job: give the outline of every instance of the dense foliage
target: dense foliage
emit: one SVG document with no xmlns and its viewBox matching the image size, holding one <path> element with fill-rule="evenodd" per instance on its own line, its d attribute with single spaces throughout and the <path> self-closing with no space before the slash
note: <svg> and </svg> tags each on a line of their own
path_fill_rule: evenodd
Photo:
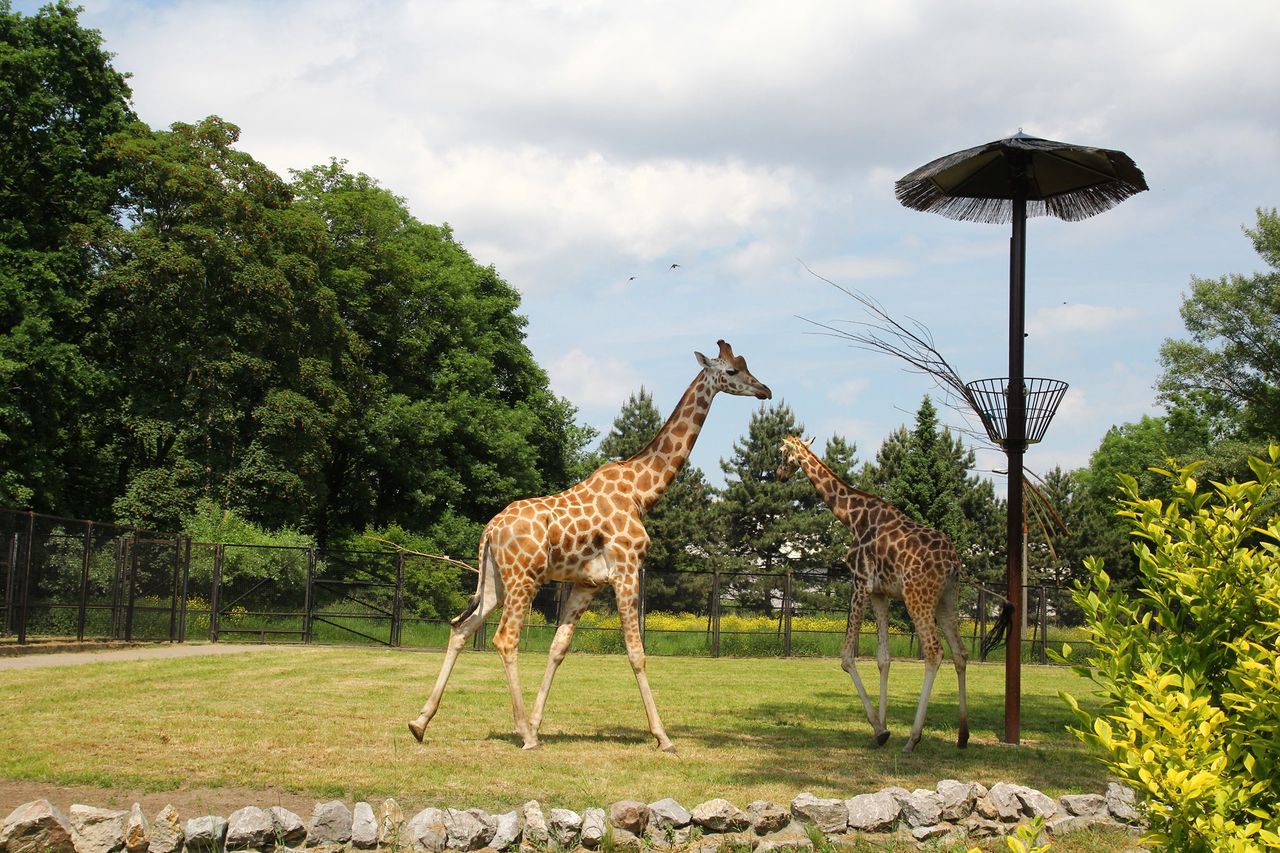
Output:
<svg viewBox="0 0 1280 853">
<path fill-rule="evenodd" d="M 1128 594 L 1113 585 L 1100 560 L 1089 559 L 1090 582 L 1075 597 L 1086 616 L 1094 649 L 1081 671 L 1094 679 L 1107 703 L 1102 714 L 1089 715 L 1068 695 L 1083 725 L 1077 735 L 1104 752 L 1109 769 L 1144 795 L 1151 823 L 1150 838 L 1164 849 L 1187 851 L 1257 851 L 1280 847 L 1280 596 L 1280 445 L 1271 445 L 1267 458 L 1249 460 L 1255 479 L 1203 488 L 1195 477 L 1195 465 L 1164 473 L 1172 499 L 1143 498 L 1134 477 L 1123 477 L 1125 498 L 1120 513 L 1135 535 L 1140 583 Z"/>
<path fill-rule="evenodd" d="M 577 479 L 590 430 L 575 424 L 575 409 L 549 391 L 548 379 L 525 345 L 519 295 L 492 268 L 476 263 L 446 227 L 419 223 L 392 192 L 334 162 L 282 178 L 237 147 L 238 128 L 217 117 L 156 132 L 134 120 L 123 76 L 113 70 L 96 33 L 79 26 L 76 11 L 62 2 L 31 17 L 0 12 L 0 122 L 0 425 L 0 504 L 166 530 L 179 530 L 206 500 L 267 529 L 295 528 L 326 546 L 365 529 L 394 525 L 419 530 L 463 553 L 475 527 L 515 497 L 553 491 Z"/>
</svg>

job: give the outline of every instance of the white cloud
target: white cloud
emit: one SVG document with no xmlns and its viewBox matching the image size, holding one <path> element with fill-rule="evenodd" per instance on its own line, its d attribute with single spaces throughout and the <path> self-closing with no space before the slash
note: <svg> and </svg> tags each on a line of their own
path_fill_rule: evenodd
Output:
<svg viewBox="0 0 1280 853">
<path fill-rule="evenodd" d="M 1064 304 L 1037 310 L 1026 322 L 1027 333 L 1038 338 L 1074 337 L 1105 332 L 1135 321 L 1141 314 L 1135 307 L 1117 306 L 1103 306 L 1083 304 Z"/>
<path fill-rule="evenodd" d="M 638 390 L 643 383 L 634 367 L 626 362 L 611 356 L 598 357 L 575 347 L 555 359 L 546 367 L 555 393 L 567 398 L 577 406 L 595 413 L 612 410 L 619 411 L 630 395 Z"/>
</svg>

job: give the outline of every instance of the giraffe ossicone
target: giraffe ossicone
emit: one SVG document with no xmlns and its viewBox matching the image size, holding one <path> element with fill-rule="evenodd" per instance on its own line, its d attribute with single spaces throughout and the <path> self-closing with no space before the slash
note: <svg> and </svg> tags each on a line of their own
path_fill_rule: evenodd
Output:
<svg viewBox="0 0 1280 853">
<path fill-rule="evenodd" d="M 675 751 L 663 727 L 645 674 L 645 656 L 640 631 L 640 568 L 650 540 L 641 521 L 686 462 L 717 393 L 772 399 L 771 390 L 752 375 L 743 359 L 722 339 L 715 359 L 695 353 L 700 370 L 661 429 L 641 451 L 626 460 L 604 464 L 583 481 L 556 495 L 514 501 L 489 521 L 480 540 L 477 591 L 467 608 L 452 621 L 451 635 L 439 676 L 419 716 L 408 725 L 419 742 L 435 713 L 460 651 L 498 605 L 503 610 L 492 642 L 503 663 L 510 690 L 515 728 L 527 749 L 539 747 L 538 733 L 554 674 L 567 653 L 579 619 L 598 590 L 605 584 L 613 586 L 628 658 L 637 681 L 650 730 L 660 750 Z M 531 714 L 527 715 L 518 676 L 517 653 L 521 626 L 536 593 L 547 582 L 573 583 L 549 653 L 547 667 Z"/>
<path fill-rule="evenodd" d="M 903 752 L 912 752 L 921 737 L 933 682 L 944 653 L 936 630 L 940 627 L 950 647 L 958 679 L 959 715 L 957 746 L 964 749 L 969 738 L 965 678 L 967 654 L 959 633 L 957 619 L 958 585 L 962 565 L 947 535 L 919 522 L 877 496 L 852 487 L 830 469 L 799 436 L 787 436 L 780 447 L 781 460 L 775 476 L 782 481 L 802 469 L 835 516 L 852 532 L 854 543 L 846 557 L 852 578 L 848 627 L 841 655 L 842 668 L 849 673 L 875 735 L 875 746 L 882 746 L 889 737 L 886 719 L 888 673 L 890 662 L 888 639 L 889 598 L 904 600 L 925 654 L 925 676 L 910 737 Z M 880 672 L 879 710 L 874 709 L 856 668 L 857 638 L 866 602 L 871 601 L 877 624 L 877 661 Z"/>
</svg>

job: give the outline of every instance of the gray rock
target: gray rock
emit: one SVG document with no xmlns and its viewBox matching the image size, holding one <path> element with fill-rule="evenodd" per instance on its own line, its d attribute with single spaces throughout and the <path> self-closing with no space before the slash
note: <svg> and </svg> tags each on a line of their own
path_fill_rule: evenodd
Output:
<svg viewBox="0 0 1280 853">
<path fill-rule="evenodd" d="M 269 811 L 253 806 L 249 806 L 237 810 L 228 817 L 225 843 L 227 850 L 262 849 L 270 843 L 274 847 L 275 833 L 275 822 Z"/>
<path fill-rule="evenodd" d="M 974 814 L 962 820 L 959 824 L 969 837 L 977 839 L 994 837 L 1004 833 L 1004 826 L 996 821 Z"/>
<path fill-rule="evenodd" d="M 448 808 L 443 812 L 443 823 L 446 835 L 446 848 L 466 851 L 477 850 L 485 846 L 494 833 L 487 823 L 471 812 Z"/>
<path fill-rule="evenodd" d="M 663 827 L 654 827 L 648 840 L 650 846 L 655 849 L 659 849 L 683 852 L 694 836 L 696 829 L 692 826 L 688 826 L 677 828 L 667 826 Z"/>
<path fill-rule="evenodd" d="M 318 803 L 314 806 L 310 824 L 306 838 L 306 846 L 313 847 L 327 845 L 343 845 L 351 840 L 353 817 L 352 813 L 342 801 L 334 800 L 323 803 Z"/>
<path fill-rule="evenodd" d="M 1045 822 L 1045 831 L 1050 835 L 1057 836 L 1071 833 L 1110 823 L 1105 817 L 1085 816 L 1060 816 Z"/>
<path fill-rule="evenodd" d="M 724 798 L 716 798 L 697 805 L 690 814 L 694 823 L 714 833 L 740 832 L 751 827 L 751 819 L 749 815 Z"/>
<path fill-rule="evenodd" d="M 494 834 L 488 843 L 494 850 L 504 850 L 518 842 L 523 832 L 524 826 L 523 818 L 520 812 L 510 811 L 494 817 Z"/>
<path fill-rule="evenodd" d="M 809 792 L 802 792 L 794 798 L 791 804 L 791 812 L 795 818 L 812 824 L 828 835 L 845 833 L 848 825 L 848 809 L 843 800 L 831 798 L 819 798 Z"/>
<path fill-rule="evenodd" d="M 871 794 L 862 794 L 845 801 L 849 829 L 867 832 L 876 832 L 890 829 L 898 821 L 901 811 L 901 807 L 897 800 L 889 794 L 882 791 Z"/>
<path fill-rule="evenodd" d="M 793 823 L 779 831 L 763 836 L 755 847 L 755 853 L 768 853 L 775 850 L 813 850 L 813 842 L 798 823 Z"/>
<path fill-rule="evenodd" d="M 952 780 L 943 780 L 938 782 L 935 789 L 939 797 L 941 808 L 941 816 L 943 820 L 954 822 L 961 820 L 973 813 L 975 803 L 979 795 L 979 791 L 986 793 L 985 789 L 978 785 Z"/>
<path fill-rule="evenodd" d="M 353 810 L 353 819 L 351 831 L 351 846 L 358 849 L 371 849 L 376 847 L 378 843 L 379 824 L 371 804 L 362 801 L 355 804 Z"/>
<path fill-rule="evenodd" d="M 1067 815 L 1082 817 L 1105 817 L 1108 811 L 1106 797 L 1096 794 L 1085 794 L 1073 795 L 1069 794 L 1059 797 L 1059 801 Z"/>
<path fill-rule="evenodd" d="M 910 828 L 930 827 L 937 825 L 941 820 L 942 805 L 940 796 L 936 792 L 925 789 L 917 789 L 901 803 L 902 809 L 902 817 Z"/>
<path fill-rule="evenodd" d="M 57 808 L 47 799 L 41 799 L 18 806 L 0 823 L 0 850 L 6 850 L 10 853 L 73 853 L 72 826 Z"/>
<path fill-rule="evenodd" d="M 548 817 L 548 827 L 553 841 L 566 848 L 570 848 L 576 843 L 583 824 L 582 816 L 571 810 L 559 808 L 552 808 Z"/>
<path fill-rule="evenodd" d="M 128 812 L 104 809 L 76 804 L 71 806 L 68 812 L 68 821 L 72 828 L 72 841 L 77 853 L 115 853 L 124 849 L 124 827 Z"/>
<path fill-rule="evenodd" d="M 139 803 L 134 803 L 125 822 L 124 831 L 124 847 L 130 853 L 140 853 L 146 849 L 149 841 L 149 829 L 147 820 Z"/>
<path fill-rule="evenodd" d="M 1018 786 L 1017 795 L 1024 807 L 1023 813 L 1031 817 L 1041 817 L 1047 819 L 1054 817 L 1059 813 L 1059 807 L 1057 801 L 1037 790 L 1024 786 Z"/>
<path fill-rule="evenodd" d="M 978 810 L 981 816 L 1006 822 L 1016 822 L 1023 814 L 1023 802 L 1018 796 L 1017 789 L 1023 787 L 1003 782 L 998 782 L 989 789 L 988 798 L 992 807 L 990 811 L 982 808 L 980 800 Z"/>
<path fill-rule="evenodd" d="M 524 823 L 523 842 L 531 844 L 544 846 L 549 843 L 551 837 L 545 816 L 538 801 L 532 800 L 523 805 L 521 811 Z"/>
<path fill-rule="evenodd" d="M 911 792 L 904 788 L 891 786 L 881 789 L 881 793 L 885 793 L 892 797 L 900 803 L 904 801 L 911 796 Z"/>
<path fill-rule="evenodd" d="M 756 834 L 763 836 L 778 832 L 788 826 L 792 819 L 789 811 L 770 801 L 758 800 L 748 804 L 747 811 Z"/>
<path fill-rule="evenodd" d="M 177 853 L 182 847 L 185 841 L 183 825 L 177 812 L 172 805 L 166 805 L 156 816 L 151 824 L 147 849 L 148 853 Z"/>
<path fill-rule="evenodd" d="M 688 826 L 692 820 L 692 815 L 680 804 L 672 798 L 666 798 L 649 804 L 650 817 L 649 821 L 651 828 L 678 829 Z"/>
<path fill-rule="evenodd" d="M 188 820 L 184 826 L 185 848 L 190 853 L 218 853 L 222 850 L 227 828 L 227 821 L 220 816 L 210 815 Z"/>
<path fill-rule="evenodd" d="M 404 823 L 404 813 L 395 798 L 386 798 L 378 810 L 378 829 L 377 840 L 379 845 L 383 847 L 392 847 L 401 834 L 400 830 Z"/>
<path fill-rule="evenodd" d="M 932 839 L 941 837 L 947 834 L 951 831 L 951 827 L 947 825 L 937 824 L 938 825 L 912 827 L 910 831 L 913 838 L 918 842 L 923 842 Z"/>
<path fill-rule="evenodd" d="M 444 824 L 444 812 L 436 808 L 426 808 L 415 815 L 402 827 L 401 839 L 408 848 L 415 851 L 430 851 L 430 853 L 439 853 L 446 848 L 447 836 Z"/>
<path fill-rule="evenodd" d="M 634 800 L 623 800 L 612 804 L 609 809 L 609 819 L 613 827 L 623 830 L 638 836 L 643 834 L 648 825 L 650 813 L 648 805 Z"/>
<path fill-rule="evenodd" d="M 602 808 L 586 808 L 583 813 L 579 840 L 581 845 L 590 849 L 597 849 L 603 841 L 608 831 L 608 819 L 607 814 Z"/>
<path fill-rule="evenodd" d="M 1141 822 L 1141 815 L 1136 807 L 1136 797 L 1133 789 L 1111 781 L 1107 787 L 1105 797 L 1107 808 L 1111 815 L 1120 822 L 1130 824 L 1137 824 Z"/>
<path fill-rule="evenodd" d="M 269 810 L 273 823 L 275 836 L 282 843 L 287 845 L 299 843 L 305 839 L 307 833 L 305 825 L 300 816 L 289 810 L 280 806 L 274 806 Z"/>
</svg>

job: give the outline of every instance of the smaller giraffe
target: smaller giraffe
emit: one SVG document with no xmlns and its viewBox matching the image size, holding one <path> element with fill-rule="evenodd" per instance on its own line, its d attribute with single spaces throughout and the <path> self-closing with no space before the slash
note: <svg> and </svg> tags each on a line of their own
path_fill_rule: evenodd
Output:
<svg viewBox="0 0 1280 853">
<path fill-rule="evenodd" d="M 667 421 L 646 447 L 625 461 L 606 463 L 581 482 L 556 495 L 514 501 L 487 524 L 479 546 L 479 577 L 477 591 L 465 611 L 453 620 L 451 636 L 437 681 L 419 716 L 408 725 L 419 742 L 435 713 L 458 654 L 493 609 L 503 606 L 493 643 L 506 669 L 516 728 L 528 750 L 539 747 L 538 731 L 553 678 L 568 650 L 579 619 L 601 586 L 612 585 L 630 663 L 640 691 L 651 733 L 662 751 L 675 751 L 661 723 L 645 671 L 645 656 L 640 631 L 640 569 L 650 541 L 641 520 L 684 466 L 718 392 L 770 400 L 772 391 L 751 374 L 742 356 L 733 354 L 731 345 L 720 339 L 718 358 L 695 354 L 700 369 Z M 519 636 L 525 614 L 537 590 L 550 580 L 573 583 L 562 620 L 551 645 L 546 671 L 531 714 L 526 716 L 517 667 Z"/>
<path fill-rule="evenodd" d="M 888 639 L 889 598 L 904 600 L 924 651 L 926 670 L 913 727 L 903 752 L 911 753 L 921 738 L 930 692 L 944 652 L 936 630 L 940 627 L 950 647 L 958 678 L 959 714 L 958 748 L 964 748 L 969 738 L 965 682 L 967 654 L 960 637 L 957 622 L 958 582 L 962 564 L 947 535 L 915 520 L 877 496 L 851 487 L 832 471 L 799 436 L 787 436 L 780 447 L 781 459 L 776 475 L 779 480 L 786 480 L 802 468 L 834 515 L 852 532 L 855 541 L 846 558 L 853 579 L 847 631 L 841 654 L 842 667 L 850 675 L 875 733 L 875 746 L 882 746 L 890 736 L 886 723 L 887 687 L 890 661 Z M 880 684 L 878 714 L 873 708 L 856 668 L 857 634 L 868 599 L 874 609 L 877 625 Z"/>
</svg>

